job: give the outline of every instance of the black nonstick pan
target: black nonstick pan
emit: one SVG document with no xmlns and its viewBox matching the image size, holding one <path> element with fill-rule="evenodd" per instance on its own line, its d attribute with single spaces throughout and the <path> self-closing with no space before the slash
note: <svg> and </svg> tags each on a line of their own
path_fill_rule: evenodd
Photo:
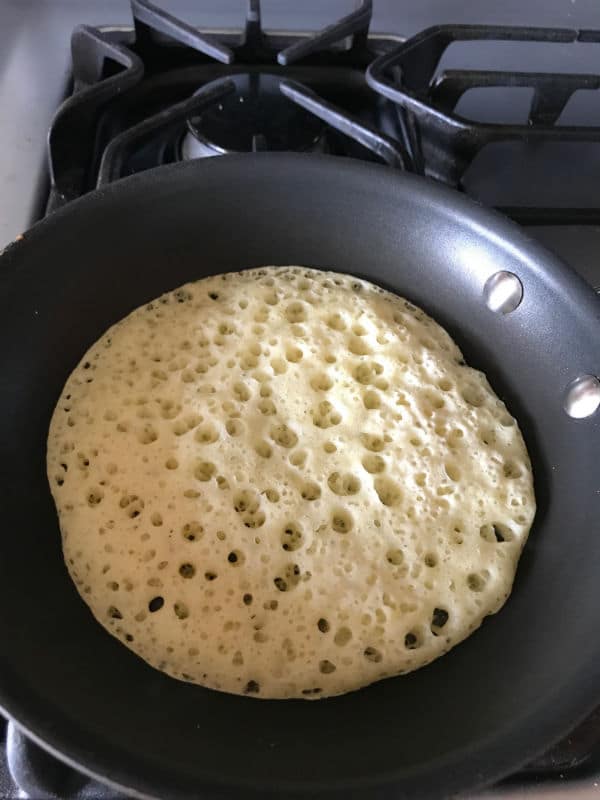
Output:
<svg viewBox="0 0 600 800">
<path fill-rule="evenodd" d="M 599 372 L 600 306 L 593 292 L 573 273 L 506 220 L 429 181 L 372 165 L 332 157 L 257 154 L 225 157 L 164 167 L 118 182 L 78 200 L 34 227 L 0 257 L 0 351 L 2 446 L 0 569 L 0 707 L 40 743 L 70 763 L 134 794 L 164 798 L 310 797 L 421 798 L 444 796 L 491 782 L 514 770 L 562 736 L 600 701 L 600 509 L 599 412 L 573 419 L 594 409 L 598 384 L 592 376 Z M 94 622 L 63 566 L 57 520 L 45 476 L 45 443 L 50 416 L 64 382 L 81 355 L 104 330 L 135 307 L 180 284 L 209 274 L 267 264 L 297 264 L 351 272 L 403 294 L 432 314 L 454 336 L 470 364 L 483 370 L 521 425 L 534 466 L 538 512 L 509 603 L 468 640 L 425 669 L 341 697 L 316 702 L 259 700 L 227 695 L 177 681 L 153 670 Z"/>
</svg>

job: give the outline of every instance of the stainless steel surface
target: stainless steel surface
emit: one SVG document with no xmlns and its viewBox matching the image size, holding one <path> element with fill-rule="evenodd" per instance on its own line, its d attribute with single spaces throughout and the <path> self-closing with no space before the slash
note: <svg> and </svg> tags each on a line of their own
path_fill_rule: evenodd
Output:
<svg viewBox="0 0 600 800">
<path fill-rule="evenodd" d="M 489 277 L 484 286 L 483 292 L 484 300 L 488 308 L 496 313 L 507 314 L 515 310 L 521 302 L 523 297 L 523 288 L 521 282 L 517 276 L 510 272 L 504 271 L 499 271 Z"/>
<path fill-rule="evenodd" d="M 181 157 L 185 160 L 189 160 L 197 158 L 211 157 L 226 154 L 224 149 L 214 144 L 202 140 L 188 131 L 184 136 L 181 143 Z"/>
<path fill-rule="evenodd" d="M 202 139 L 196 135 L 189 132 L 183 136 L 180 147 L 182 159 L 187 160 L 198 158 L 212 157 L 226 154 L 230 152 L 215 144 Z M 317 140 L 311 148 L 309 152 L 325 152 L 325 143 L 322 138 Z"/>
<path fill-rule="evenodd" d="M 570 265 L 596 290 L 600 290 L 600 227 L 588 225 L 577 225 L 565 226 L 559 225 L 557 226 L 536 226 L 527 229 L 530 234 Z"/>
<path fill-rule="evenodd" d="M 590 375 L 581 375 L 574 379 L 568 386 L 565 393 L 564 404 L 564 408 L 567 414 L 575 419 L 582 419 L 590 416 L 597 410 L 600 405 L 600 382 L 597 377 Z"/>
</svg>

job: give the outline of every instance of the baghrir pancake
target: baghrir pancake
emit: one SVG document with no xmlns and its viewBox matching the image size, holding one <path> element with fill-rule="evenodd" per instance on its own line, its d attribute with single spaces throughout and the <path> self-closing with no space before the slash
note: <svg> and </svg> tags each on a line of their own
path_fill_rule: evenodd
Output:
<svg viewBox="0 0 600 800">
<path fill-rule="evenodd" d="M 451 337 L 422 311 L 400 297 L 355 277 L 297 267 L 266 267 L 192 282 L 143 306 L 109 329 L 87 352 L 66 383 L 50 424 L 47 459 L 48 477 L 58 512 L 66 565 L 80 593 L 99 623 L 147 662 L 174 677 L 219 690 L 265 698 L 317 698 L 338 694 L 424 666 L 464 639 L 506 601 L 535 512 L 531 465 L 518 425 L 481 373 L 467 366 Z"/>
</svg>

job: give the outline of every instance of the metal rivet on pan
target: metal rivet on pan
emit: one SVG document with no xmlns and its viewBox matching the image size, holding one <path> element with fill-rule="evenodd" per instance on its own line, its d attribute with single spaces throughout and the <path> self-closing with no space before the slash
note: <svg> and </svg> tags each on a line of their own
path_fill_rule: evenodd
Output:
<svg viewBox="0 0 600 800">
<path fill-rule="evenodd" d="M 565 395 L 564 404 L 564 408 L 567 414 L 573 418 L 578 419 L 589 417 L 597 410 L 600 405 L 600 382 L 597 377 L 590 375 L 581 375 L 573 380 L 568 386 Z"/>
<path fill-rule="evenodd" d="M 520 279 L 514 274 L 507 271 L 499 271 L 488 278 L 484 286 L 483 293 L 484 299 L 486 304 L 489 309 L 497 313 L 507 314 L 515 310 L 521 303 L 523 296 L 523 289 Z"/>
</svg>

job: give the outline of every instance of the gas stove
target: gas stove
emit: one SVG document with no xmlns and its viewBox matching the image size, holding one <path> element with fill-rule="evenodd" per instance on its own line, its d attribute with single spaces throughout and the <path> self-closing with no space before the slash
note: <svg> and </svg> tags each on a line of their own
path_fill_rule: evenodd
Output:
<svg viewBox="0 0 600 800">
<path fill-rule="evenodd" d="M 91 2 L 23 0 L 2 6 L 0 22 L 0 103 L 15 112 L 0 116 L 0 248 L 38 219 L 93 189 L 127 175 L 174 161 L 264 150 L 319 152 L 378 162 L 444 182 L 515 219 L 600 291 L 600 193 L 600 13 L 594 3 L 546 3 L 544 7 L 508 2 L 492 13 L 470 12 L 463 3 L 433 2 L 424 10 L 389 2 L 362 1 L 353 11 L 346 3 L 247 3 L 245 18 L 241 3 L 175 2 L 158 7 L 145 0 Z M 600 707 L 564 740 L 509 779 L 470 798 L 590 798 L 600 794 Z M 1 724 L 0 797 L 115 798 L 115 791 L 63 764 L 36 746 L 10 722 Z"/>
</svg>

